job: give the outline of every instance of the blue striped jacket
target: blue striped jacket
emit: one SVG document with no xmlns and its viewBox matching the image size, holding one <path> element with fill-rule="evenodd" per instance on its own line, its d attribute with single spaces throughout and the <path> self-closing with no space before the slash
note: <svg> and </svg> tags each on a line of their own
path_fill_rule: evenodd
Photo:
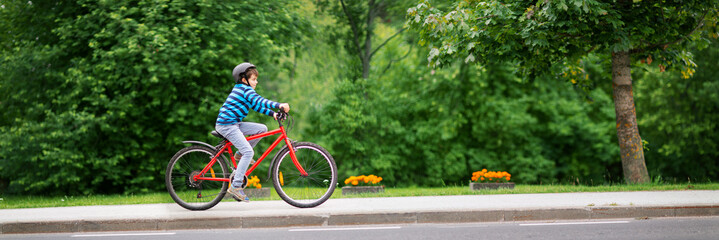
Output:
<svg viewBox="0 0 719 240">
<path fill-rule="evenodd" d="M 273 117 L 275 112 L 269 108 L 279 108 L 280 103 L 269 100 L 264 98 L 258 94 L 256 92 L 252 87 L 242 84 L 236 84 L 225 102 L 220 109 L 218 117 L 216 121 L 216 125 L 231 125 L 241 121 L 248 115 L 250 108 L 260 113 Z"/>
</svg>

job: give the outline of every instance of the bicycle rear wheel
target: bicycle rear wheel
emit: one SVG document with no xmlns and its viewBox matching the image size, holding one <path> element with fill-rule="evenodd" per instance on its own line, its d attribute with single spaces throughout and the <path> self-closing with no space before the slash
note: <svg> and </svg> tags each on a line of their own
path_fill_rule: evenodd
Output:
<svg viewBox="0 0 719 240">
<path fill-rule="evenodd" d="M 337 168 L 333 158 L 325 149 L 313 143 L 305 142 L 298 142 L 293 145 L 298 162 L 306 172 L 308 176 L 302 176 L 290 157 L 289 149 L 285 148 L 279 152 L 276 159 L 278 159 L 272 168 L 273 182 L 274 187 L 279 196 L 290 205 L 301 208 L 309 208 L 317 206 L 325 202 L 332 195 L 337 183 Z"/>
<path fill-rule="evenodd" d="M 165 176 L 165 181 L 168 192 L 174 201 L 184 208 L 191 210 L 205 210 L 214 206 L 223 199 L 228 187 L 228 182 L 220 181 L 194 180 L 193 177 L 199 174 L 210 161 L 214 155 L 214 150 L 203 146 L 191 146 L 182 149 L 176 153 L 168 164 Z M 229 176 L 230 172 L 227 167 L 224 159 L 218 159 L 203 177 L 225 178 Z"/>
</svg>

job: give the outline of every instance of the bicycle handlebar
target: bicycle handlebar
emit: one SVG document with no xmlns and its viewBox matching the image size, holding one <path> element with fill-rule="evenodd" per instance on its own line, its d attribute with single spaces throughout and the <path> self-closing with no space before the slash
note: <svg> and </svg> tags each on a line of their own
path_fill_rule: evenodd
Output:
<svg viewBox="0 0 719 240">
<path fill-rule="evenodd" d="M 282 126 L 282 122 L 288 118 L 289 114 L 290 113 L 285 112 L 284 109 L 280 108 L 278 112 L 277 119 L 279 126 Z"/>
</svg>

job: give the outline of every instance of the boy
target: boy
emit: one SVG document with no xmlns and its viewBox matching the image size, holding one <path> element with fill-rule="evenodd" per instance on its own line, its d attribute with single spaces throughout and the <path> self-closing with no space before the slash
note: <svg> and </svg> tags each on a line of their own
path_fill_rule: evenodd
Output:
<svg viewBox="0 0 719 240">
<path fill-rule="evenodd" d="M 228 97 L 220 109 L 218 117 L 216 121 L 216 131 L 226 138 L 238 149 L 235 155 L 235 159 L 239 159 L 237 164 L 237 168 L 233 173 L 235 178 L 227 192 L 233 195 L 242 201 L 249 202 L 249 199 L 244 192 L 242 187 L 245 174 L 254 154 L 253 148 L 260 139 L 256 139 L 248 142 L 244 135 L 252 135 L 267 132 L 267 127 L 261 123 L 245 122 L 242 121 L 247 115 L 251 109 L 277 119 L 277 114 L 269 108 L 280 108 L 289 113 L 290 108 L 288 103 L 278 103 L 264 98 L 255 92 L 255 88 L 257 84 L 258 72 L 253 64 L 247 62 L 236 66 L 233 70 L 232 74 L 235 80 L 235 85 Z"/>
</svg>

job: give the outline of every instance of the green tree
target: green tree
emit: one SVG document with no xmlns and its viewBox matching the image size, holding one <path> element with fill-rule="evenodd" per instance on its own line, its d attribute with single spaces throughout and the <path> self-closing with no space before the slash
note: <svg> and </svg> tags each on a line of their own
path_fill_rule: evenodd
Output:
<svg viewBox="0 0 719 240">
<path fill-rule="evenodd" d="M 632 58 L 654 60 L 662 69 L 669 68 L 693 69 L 694 65 L 687 47 L 690 42 L 708 43 L 699 40 L 707 36 L 716 36 L 717 28 L 716 23 L 719 0 L 674 1 L 670 0 L 657 1 L 607 0 L 561 0 L 554 1 L 534 0 L 511 0 L 507 1 L 490 0 L 486 1 L 458 1 L 450 11 L 444 12 L 432 7 L 427 0 L 408 10 L 408 24 L 419 31 L 422 37 L 419 43 L 429 46 L 428 60 L 432 66 L 440 66 L 458 58 L 465 61 L 486 64 L 498 61 L 509 61 L 521 66 L 521 72 L 533 76 L 550 68 L 553 64 L 561 62 L 574 63 L 591 52 L 611 60 L 612 83 L 616 118 L 616 129 L 620 148 L 624 178 L 631 183 L 642 183 L 650 180 L 644 158 L 643 145 L 638 130 L 632 88 L 631 68 Z"/>
<path fill-rule="evenodd" d="M 168 160 L 185 139 L 207 140 L 218 109 L 232 85 L 231 70 L 238 62 L 251 61 L 258 65 L 261 72 L 260 82 L 271 78 L 278 68 L 279 59 L 291 50 L 309 27 L 305 19 L 290 11 L 299 5 L 291 1 L 274 2 L 258 1 L 237 2 L 188 0 L 180 1 L 157 0 L 121 1 L 81 0 L 76 2 L 58 1 L 18 1 L 4 2 L 0 13 L 0 57 L 2 61 L 0 81 L 0 110 L 4 113 L 0 119 L 0 179 L 7 184 L 7 193 L 87 194 L 94 193 L 128 193 L 163 189 L 163 171 Z"/>
<path fill-rule="evenodd" d="M 361 66 L 361 70 L 353 71 L 362 74 L 353 74 L 348 77 L 351 79 L 356 79 L 360 77 L 367 79 L 370 75 L 371 65 L 372 59 L 379 50 L 388 42 L 402 33 L 406 28 L 397 29 L 396 33 L 382 40 L 376 39 L 375 29 L 379 21 L 387 23 L 400 23 L 405 9 L 413 3 L 406 1 L 393 1 L 377 0 L 347 1 L 341 0 L 337 1 L 329 0 L 318 1 L 320 12 L 328 12 L 336 19 L 337 25 L 327 29 L 333 37 L 332 41 L 336 41 L 344 47 L 348 52 L 356 57 L 351 61 L 354 66 Z M 375 48 L 373 44 L 378 44 Z"/>
</svg>

